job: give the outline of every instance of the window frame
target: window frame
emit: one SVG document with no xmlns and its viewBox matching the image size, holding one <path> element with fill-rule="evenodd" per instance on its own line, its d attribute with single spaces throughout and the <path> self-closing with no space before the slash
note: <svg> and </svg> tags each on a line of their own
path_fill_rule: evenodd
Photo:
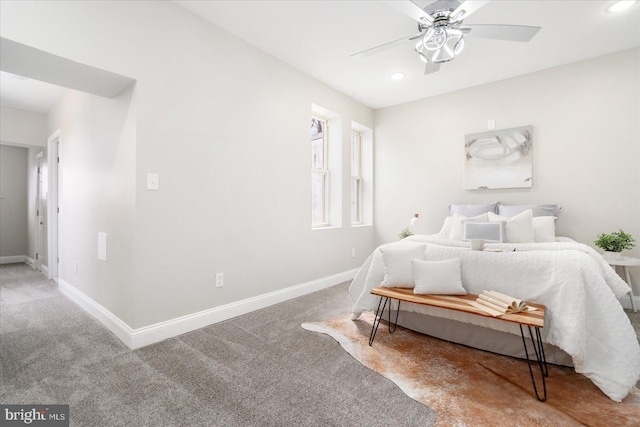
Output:
<svg viewBox="0 0 640 427">
<path fill-rule="evenodd" d="M 329 195 L 330 173 L 328 165 L 329 161 L 329 143 L 328 139 L 329 131 L 329 120 L 319 114 L 313 113 L 311 117 L 312 121 L 317 120 L 323 123 L 323 130 L 322 134 L 323 144 L 323 162 L 322 160 L 323 168 L 321 169 L 317 168 L 311 167 L 311 177 L 315 174 L 322 175 L 324 180 L 324 222 L 316 223 L 313 222 L 313 214 L 311 224 L 312 228 L 321 228 L 330 226 L 329 219 L 330 209 L 329 207 L 330 199 Z M 312 201 L 313 199 L 313 188 L 312 190 Z M 310 142 L 315 140 L 310 138 Z"/>
<path fill-rule="evenodd" d="M 357 206 L 356 221 L 353 220 L 353 212 L 351 212 L 351 225 L 359 225 L 363 224 L 362 205 L 362 195 L 363 191 L 362 186 L 363 182 L 362 177 L 362 133 L 353 129 L 351 131 L 350 151 L 351 149 L 350 163 L 351 181 L 352 187 L 354 179 L 356 181 L 357 195 Z M 357 173 L 354 176 L 354 167 L 353 163 L 354 157 L 353 153 L 354 149 L 354 136 L 356 137 L 357 155 L 355 168 Z M 354 190 L 351 186 L 351 192 Z M 349 195 L 353 198 L 353 194 Z"/>
</svg>

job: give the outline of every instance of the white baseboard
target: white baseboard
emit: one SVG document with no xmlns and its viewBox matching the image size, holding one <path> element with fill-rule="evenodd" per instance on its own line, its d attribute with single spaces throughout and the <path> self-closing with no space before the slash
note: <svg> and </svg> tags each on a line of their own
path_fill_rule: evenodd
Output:
<svg viewBox="0 0 640 427">
<path fill-rule="evenodd" d="M 24 263 L 25 261 L 25 257 L 24 255 L 20 255 L 18 256 L 4 256 L 0 257 L 0 264 L 20 263 Z"/>
<path fill-rule="evenodd" d="M 272 292 L 177 318 L 141 328 L 133 329 L 105 308 L 63 280 L 58 278 L 60 290 L 71 299 L 100 321 L 131 349 L 139 348 L 241 315 L 333 286 L 354 278 L 359 269 L 354 269 L 340 273 Z"/>
<path fill-rule="evenodd" d="M 632 309 L 632 307 L 629 295 L 626 295 L 618 299 L 623 307 L 623 308 L 628 309 Z M 640 297 L 638 296 L 634 296 L 634 300 L 635 304 L 637 310 L 640 310 Z"/>
<path fill-rule="evenodd" d="M 133 331 L 128 325 L 108 310 L 80 291 L 62 279 L 57 277 L 58 287 L 63 294 L 76 303 L 86 311 L 93 316 L 118 337 L 124 344 L 133 349 L 131 339 Z"/>
<path fill-rule="evenodd" d="M 35 260 L 29 256 L 25 255 L 24 258 L 24 263 L 28 265 L 32 268 L 35 268 Z M 48 276 L 48 267 L 45 265 L 40 265 L 39 270 L 44 274 Z"/>
</svg>

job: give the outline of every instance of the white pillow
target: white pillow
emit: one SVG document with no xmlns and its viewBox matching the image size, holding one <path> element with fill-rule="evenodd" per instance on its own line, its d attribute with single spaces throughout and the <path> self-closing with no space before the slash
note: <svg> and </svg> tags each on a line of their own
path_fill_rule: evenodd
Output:
<svg viewBox="0 0 640 427">
<path fill-rule="evenodd" d="M 520 205 L 505 205 L 499 202 L 497 213 L 503 216 L 512 217 L 530 208 L 534 217 L 543 216 L 555 216 L 558 211 L 563 207 L 557 204 L 542 204 Z"/>
<path fill-rule="evenodd" d="M 467 217 L 457 213 L 454 214 L 451 226 L 451 230 L 449 235 L 449 239 L 458 241 L 462 240 L 463 230 L 462 223 L 463 221 L 482 222 L 488 222 L 489 220 L 488 214 L 496 215 L 490 212 L 488 213 L 484 213 L 480 215 L 473 217 Z"/>
<path fill-rule="evenodd" d="M 533 226 L 535 242 L 556 242 L 555 223 L 557 217 L 553 216 L 539 216 L 537 217 L 533 217 Z"/>
<path fill-rule="evenodd" d="M 472 239 L 480 239 L 485 241 L 501 243 L 505 241 L 505 231 L 506 221 L 485 222 L 485 223 L 470 221 L 462 221 L 463 232 L 462 241 L 468 241 Z"/>
<path fill-rule="evenodd" d="M 411 261 L 414 259 L 423 260 L 426 247 L 426 245 L 421 245 L 407 249 L 385 248 L 380 248 L 383 256 L 384 270 L 385 273 L 383 281 L 380 286 L 387 287 L 412 288 L 415 286 Z"/>
<path fill-rule="evenodd" d="M 506 242 L 511 243 L 534 243 L 535 241 L 533 226 L 533 215 L 530 209 L 522 212 L 510 218 L 505 217 L 488 212 L 490 222 L 500 221 L 506 221 L 505 233 L 506 235 Z"/>
<path fill-rule="evenodd" d="M 449 238 L 450 233 L 453 220 L 453 216 L 447 216 L 444 221 L 441 229 L 438 234 L 441 235 L 446 238 Z"/>
<path fill-rule="evenodd" d="M 467 293 L 462 284 L 461 277 L 461 259 L 452 259 L 441 261 L 431 261 L 411 260 L 415 282 L 414 294 L 462 295 L 466 295 Z"/>
</svg>

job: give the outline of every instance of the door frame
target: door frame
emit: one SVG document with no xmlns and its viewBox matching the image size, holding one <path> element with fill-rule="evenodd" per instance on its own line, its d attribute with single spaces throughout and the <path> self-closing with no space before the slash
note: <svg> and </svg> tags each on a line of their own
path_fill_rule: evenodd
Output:
<svg viewBox="0 0 640 427">
<path fill-rule="evenodd" d="M 35 270 L 41 270 L 43 246 L 43 226 L 42 222 L 43 218 L 42 203 L 42 163 L 44 152 L 40 151 L 36 156 L 36 165 L 37 169 L 36 184 L 36 201 L 35 205 L 36 209 L 35 226 L 35 249 L 34 262 L 33 266 Z"/>
<path fill-rule="evenodd" d="M 59 258 L 58 247 L 59 223 L 58 219 L 59 213 L 59 149 L 59 145 L 61 141 L 61 130 L 57 129 L 47 140 L 48 151 L 47 155 L 48 163 L 48 194 L 47 213 L 48 225 L 47 229 L 48 243 L 48 278 L 57 281 L 59 274 Z"/>
</svg>

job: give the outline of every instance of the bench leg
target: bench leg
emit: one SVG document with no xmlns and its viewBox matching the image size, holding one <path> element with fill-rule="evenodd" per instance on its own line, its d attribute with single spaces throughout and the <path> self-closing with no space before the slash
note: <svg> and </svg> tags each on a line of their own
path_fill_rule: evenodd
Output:
<svg viewBox="0 0 640 427">
<path fill-rule="evenodd" d="M 389 301 L 388 322 L 388 327 L 389 333 L 393 334 L 396 330 L 397 328 L 397 324 L 400 308 L 401 301 L 399 300 L 398 299 L 398 304 L 396 312 L 396 316 L 395 323 L 392 323 L 391 320 L 392 303 L 390 302 Z M 393 324 L 393 329 L 392 327 Z"/>
<path fill-rule="evenodd" d="M 381 297 L 378 306 L 374 320 L 371 333 L 370 335 L 369 346 L 371 346 L 375 338 L 380 322 L 382 319 L 384 310 L 386 306 L 387 302 L 389 302 L 388 319 L 388 329 L 390 334 L 396 332 L 401 300 L 400 302 L 398 299 L 398 306 L 397 306 L 395 323 L 391 323 L 391 318 L 392 304 L 389 297 Z M 379 308 L 382 304 L 382 309 Z M 384 304 L 382 303 L 384 298 Z"/>
<path fill-rule="evenodd" d="M 539 328 L 535 327 L 534 326 L 536 339 L 534 339 L 531 326 L 527 326 L 529 331 L 529 335 L 533 345 L 535 355 L 540 369 L 543 388 L 543 397 L 541 398 L 538 392 L 532 368 L 532 360 L 530 360 L 522 325 L 520 324 L 519 326 L 527 360 L 530 374 L 536 396 L 539 401 L 546 401 L 547 397 L 546 384 L 545 378 L 548 377 L 548 369 L 540 332 Z"/>
<path fill-rule="evenodd" d="M 385 308 L 388 300 L 390 299 L 387 297 L 380 297 L 380 301 L 377 309 L 375 315 L 374 321 L 370 335 L 369 346 L 371 346 L 373 342 Z M 384 299 L 384 305 L 382 303 Z M 382 310 L 380 308 L 382 304 Z"/>
</svg>

